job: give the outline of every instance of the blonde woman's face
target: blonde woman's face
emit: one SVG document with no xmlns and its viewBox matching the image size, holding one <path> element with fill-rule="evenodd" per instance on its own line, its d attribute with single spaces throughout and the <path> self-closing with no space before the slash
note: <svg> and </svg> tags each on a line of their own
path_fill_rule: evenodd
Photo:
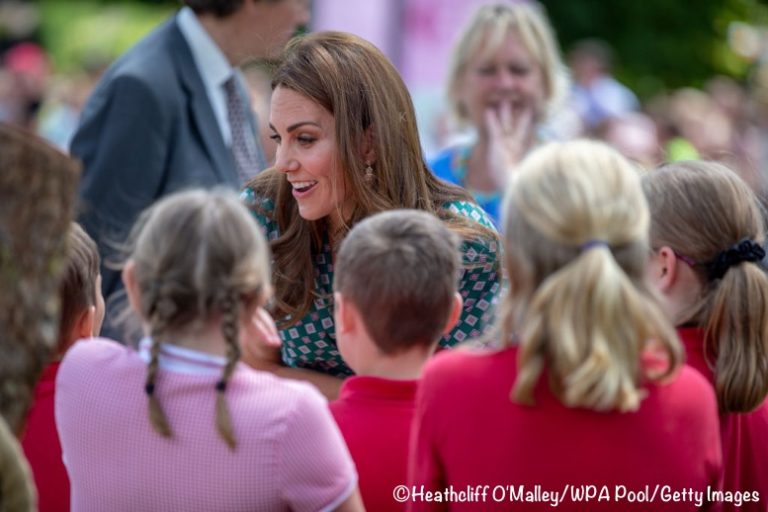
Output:
<svg viewBox="0 0 768 512">
<path fill-rule="evenodd" d="M 470 120 L 475 127 L 482 131 L 486 111 L 490 110 L 498 113 L 500 106 L 506 102 L 511 106 L 513 116 L 531 108 L 534 113 L 533 120 L 541 120 L 546 99 L 545 82 L 542 68 L 526 48 L 518 35 L 514 32 L 510 32 L 506 39 L 493 51 L 488 51 L 484 45 L 470 58 L 461 83 L 460 100 L 466 110 Z"/>
<path fill-rule="evenodd" d="M 285 175 L 293 190 L 292 195 L 297 202 L 300 216 L 307 220 L 318 220 L 329 216 L 332 229 L 341 226 L 342 213 L 351 209 L 346 203 L 346 188 L 342 171 L 339 164 L 337 140 L 335 134 L 335 118 L 330 112 L 309 98 L 295 91 L 277 86 L 271 98 L 270 123 L 271 137 L 276 143 L 275 167 Z"/>
</svg>

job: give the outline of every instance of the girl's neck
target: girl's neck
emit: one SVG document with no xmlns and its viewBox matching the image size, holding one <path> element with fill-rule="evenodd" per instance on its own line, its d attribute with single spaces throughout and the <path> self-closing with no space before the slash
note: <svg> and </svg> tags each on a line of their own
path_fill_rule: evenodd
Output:
<svg viewBox="0 0 768 512">
<path fill-rule="evenodd" d="M 210 325 L 210 324 L 201 329 L 193 331 L 170 333 L 164 335 L 160 341 L 166 343 L 216 356 L 226 357 L 227 353 L 227 345 L 219 325 Z"/>
</svg>

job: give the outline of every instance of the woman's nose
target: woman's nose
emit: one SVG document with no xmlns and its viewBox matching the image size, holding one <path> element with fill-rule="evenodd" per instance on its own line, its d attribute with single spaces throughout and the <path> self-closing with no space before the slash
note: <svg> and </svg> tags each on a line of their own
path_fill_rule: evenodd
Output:
<svg viewBox="0 0 768 512">
<path fill-rule="evenodd" d="M 295 171 L 298 167 L 296 160 L 291 156 L 289 151 L 285 147 L 278 145 L 275 155 L 275 167 L 278 171 L 282 172 L 286 172 Z"/>
<path fill-rule="evenodd" d="M 516 76 L 511 72 L 505 69 L 501 69 L 498 73 L 496 83 L 497 87 L 510 90 L 515 89 L 518 81 Z"/>
</svg>

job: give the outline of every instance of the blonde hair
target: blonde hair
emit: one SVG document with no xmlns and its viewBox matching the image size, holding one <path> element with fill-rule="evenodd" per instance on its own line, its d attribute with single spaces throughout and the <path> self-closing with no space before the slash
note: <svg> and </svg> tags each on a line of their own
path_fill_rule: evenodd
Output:
<svg viewBox="0 0 768 512">
<path fill-rule="evenodd" d="M 705 329 L 705 353 L 716 358 L 714 365 L 715 385 L 720 410 L 724 413 L 752 411 L 768 396 L 768 280 L 763 269 L 753 262 L 743 262 L 729 267 L 721 277 L 710 276 L 710 263 L 715 261 L 719 254 L 745 238 L 762 245 L 765 239 L 765 228 L 761 210 L 753 191 L 741 178 L 724 165 L 714 162 L 688 161 L 666 165 L 643 176 L 643 184 L 650 206 L 652 222 L 650 232 L 652 247 L 666 246 L 698 263 L 692 266 L 702 284 L 701 298 L 687 310 L 684 322 L 694 322 Z"/>
<path fill-rule="evenodd" d="M 133 261 L 140 299 L 140 315 L 149 326 L 152 339 L 145 389 L 148 395 L 150 418 L 153 428 L 163 436 L 171 437 L 172 431 L 155 393 L 160 345 L 165 336 L 192 333 L 199 329 L 215 315 L 221 315 L 221 330 L 227 345 L 227 361 L 216 387 L 216 425 L 221 437 L 234 450 L 236 443 L 230 416 L 224 397 L 227 383 L 240 356 L 239 327 L 241 308 L 264 303 L 268 295 L 269 271 L 267 244 L 256 223 L 234 193 L 221 190 L 193 190 L 168 196 L 143 213 L 130 234 L 130 257 Z"/>
<path fill-rule="evenodd" d="M 473 15 L 463 29 L 454 47 L 449 68 L 447 89 L 448 101 L 458 123 L 463 125 L 469 122 L 467 112 L 460 100 L 463 80 L 470 62 L 477 57 L 481 51 L 493 52 L 500 47 L 511 33 L 517 34 L 525 48 L 541 69 L 546 90 L 546 110 L 548 115 L 560 104 L 567 94 L 569 81 L 567 69 L 562 60 L 560 49 L 553 30 L 541 4 L 516 2 L 511 4 L 499 3 L 481 6 Z"/>
<path fill-rule="evenodd" d="M 512 392 L 515 401 L 532 404 L 535 385 L 546 366 L 552 390 L 565 405 L 600 410 L 637 410 L 644 393 L 641 388 L 643 380 L 658 380 L 669 376 L 682 362 L 682 349 L 674 330 L 656 303 L 654 294 L 644 281 L 644 269 L 648 254 L 647 234 L 649 213 L 636 172 L 624 157 L 603 143 L 587 141 L 545 145 L 532 153 L 516 171 L 506 192 L 504 210 L 506 249 L 506 266 L 510 281 L 510 292 L 501 305 L 502 333 L 508 341 L 517 326 L 520 346 L 518 358 L 519 373 Z M 654 342 L 666 354 L 668 366 L 653 375 L 643 371 L 639 358 L 650 342 Z"/>
</svg>

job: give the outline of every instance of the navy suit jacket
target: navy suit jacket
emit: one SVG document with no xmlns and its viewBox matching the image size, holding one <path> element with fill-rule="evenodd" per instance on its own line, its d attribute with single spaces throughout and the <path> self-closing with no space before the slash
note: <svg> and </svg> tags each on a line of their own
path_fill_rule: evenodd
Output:
<svg viewBox="0 0 768 512">
<path fill-rule="evenodd" d="M 84 169 L 80 187 L 81 202 L 78 220 L 97 242 L 102 258 L 114 261 L 117 247 L 122 244 L 140 213 L 158 199 L 180 189 L 221 185 L 239 189 L 240 184 L 233 156 L 224 140 L 190 49 L 175 20 L 171 19 L 141 41 L 113 64 L 98 83 L 83 111 L 80 125 L 71 145 L 71 154 L 82 161 Z M 102 264 L 103 292 L 106 297 L 122 287 L 119 273 Z M 251 111 L 251 127 L 256 137 L 256 123 Z M 245 104 L 249 104 L 245 91 L 241 90 Z"/>
</svg>

